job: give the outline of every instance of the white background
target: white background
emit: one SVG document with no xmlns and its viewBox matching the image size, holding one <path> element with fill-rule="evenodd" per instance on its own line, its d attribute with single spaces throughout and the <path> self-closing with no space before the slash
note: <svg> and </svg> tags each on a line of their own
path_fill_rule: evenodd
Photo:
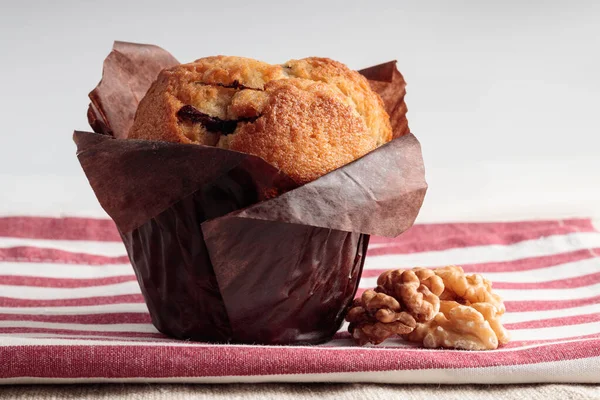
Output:
<svg viewBox="0 0 600 400">
<path fill-rule="evenodd" d="M 102 63 L 114 40 L 134 41 L 161 45 L 183 62 L 214 54 L 243 55 L 275 63 L 311 55 L 328 56 L 357 69 L 396 58 L 408 84 L 409 125 L 422 143 L 430 188 L 419 221 L 525 219 L 600 215 L 600 2 L 594 1 L 363 1 L 209 1 L 0 1 L 0 213 L 103 215 L 75 158 L 72 131 L 89 129 L 86 120 L 87 94 L 100 80 Z"/>
</svg>

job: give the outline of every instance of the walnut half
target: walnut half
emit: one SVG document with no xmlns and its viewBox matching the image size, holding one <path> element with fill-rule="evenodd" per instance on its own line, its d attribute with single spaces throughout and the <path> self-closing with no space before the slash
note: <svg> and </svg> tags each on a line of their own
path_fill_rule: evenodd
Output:
<svg viewBox="0 0 600 400">
<path fill-rule="evenodd" d="M 478 274 L 466 275 L 460 266 L 448 266 L 436 269 L 433 272 L 442 279 L 444 288 L 440 296 L 440 312 L 431 321 L 418 324 L 414 331 L 404 336 L 407 340 L 421 343 L 426 347 L 435 347 L 454 348 L 472 350 L 484 350 L 495 349 L 501 344 L 506 344 L 510 339 L 509 333 L 502 325 L 500 319 L 505 311 L 505 307 L 500 296 L 492 292 L 492 283 Z"/>
<path fill-rule="evenodd" d="M 483 303 L 493 304 L 501 315 L 505 312 L 505 308 L 501 298 L 496 294 L 492 292 L 492 283 L 478 274 L 469 275 L 465 275 L 464 270 L 459 266 L 447 266 L 442 268 L 438 268 L 434 270 L 435 274 L 440 277 L 443 281 L 445 289 L 440 296 L 440 300 L 453 300 L 462 304 Z"/>
<path fill-rule="evenodd" d="M 421 268 L 417 268 L 412 270 L 393 270 L 385 272 L 379 277 L 377 282 L 378 286 L 375 290 L 392 296 L 398 300 L 404 309 L 408 312 L 419 322 L 426 322 L 433 318 L 437 313 L 439 309 L 439 296 L 444 289 L 443 283 L 441 278 L 435 275 L 433 271 Z"/>
<path fill-rule="evenodd" d="M 378 293 L 372 290 L 366 290 L 363 294 L 360 299 L 356 299 L 347 314 L 346 319 L 350 324 L 348 329 L 357 343 L 361 345 L 368 343 L 379 344 L 391 336 L 405 334 L 411 332 L 417 324 L 411 315 L 401 310 L 401 306 L 396 299 L 383 293 Z"/>
<path fill-rule="evenodd" d="M 422 343 L 424 347 L 431 348 L 436 348 L 440 347 L 470 350 L 485 350 L 496 349 L 498 346 L 498 339 L 494 331 L 481 313 L 474 308 L 469 306 L 465 306 L 453 301 L 442 301 L 440 311 L 433 320 L 426 323 L 419 324 L 413 332 L 404 336 L 404 338 L 410 341 Z"/>
</svg>

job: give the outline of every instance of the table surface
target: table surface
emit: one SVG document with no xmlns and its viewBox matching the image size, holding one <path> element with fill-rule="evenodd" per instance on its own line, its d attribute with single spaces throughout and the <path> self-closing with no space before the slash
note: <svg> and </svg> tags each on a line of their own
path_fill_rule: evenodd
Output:
<svg viewBox="0 0 600 400">
<path fill-rule="evenodd" d="M 339 400 L 371 400 L 392 399 L 429 400 L 433 399 L 472 400 L 502 399 L 507 400 L 588 399 L 600 399 L 600 385 L 576 385 L 554 384 L 530 385 L 455 385 L 451 386 L 421 385 L 336 384 L 258 384 L 206 385 L 158 384 L 136 385 L 129 384 L 117 385 L 93 385 L 51 386 L 18 386 L 0 387 L 0 399 L 32 399 L 41 400 L 63 398 L 118 399 L 126 400 L 183 399 L 221 399 L 234 400 L 238 399 L 283 400 L 302 399 Z"/>
</svg>

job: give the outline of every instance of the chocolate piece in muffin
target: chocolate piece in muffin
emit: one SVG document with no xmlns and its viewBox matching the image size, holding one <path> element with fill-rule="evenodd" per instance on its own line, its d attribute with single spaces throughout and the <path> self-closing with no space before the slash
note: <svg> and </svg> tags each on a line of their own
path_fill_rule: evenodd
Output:
<svg viewBox="0 0 600 400">
<path fill-rule="evenodd" d="M 340 63 L 326 58 L 310 58 L 289 61 L 282 65 L 273 65 L 242 57 L 215 56 L 202 59 L 163 70 L 140 103 L 128 138 L 208 145 L 256 155 L 283 171 L 299 184 L 307 183 L 366 154 L 392 139 L 392 129 L 382 101 L 372 90 L 364 77 Z"/>
</svg>

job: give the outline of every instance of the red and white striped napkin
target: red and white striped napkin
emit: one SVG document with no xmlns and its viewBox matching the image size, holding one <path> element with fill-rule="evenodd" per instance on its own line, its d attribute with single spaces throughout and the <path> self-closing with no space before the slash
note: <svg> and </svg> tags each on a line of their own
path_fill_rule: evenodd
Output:
<svg viewBox="0 0 600 400">
<path fill-rule="evenodd" d="M 191 382 L 334 381 L 408 383 L 511 383 L 534 382 L 600 382 L 600 234 L 589 220 L 576 220 L 494 223 L 417 225 L 398 239 L 373 238 L 360 286 L 362 290 L 374 286 L 377 275 L 386 269 L 417 266 L 434 267 L 450 264 L 462 265 L 466 272 L 478 272 L 492 280 L 495 288 L 505 299 L 507 310 L 504 321 L 514 340 L 497 351 L 478 352 L 420 349 L 399 340 L 389 340 L 377 347 L 356 347 L 343 330 L 328 344 L 310 347 L 230 345 L 219 345 L 172 340 L 159 333 L 152 325 L 124 248 L 112 222 L 108 220 L 75 218 L 0 217 L 0 383 L 137 382 Z"/>
</svg>

